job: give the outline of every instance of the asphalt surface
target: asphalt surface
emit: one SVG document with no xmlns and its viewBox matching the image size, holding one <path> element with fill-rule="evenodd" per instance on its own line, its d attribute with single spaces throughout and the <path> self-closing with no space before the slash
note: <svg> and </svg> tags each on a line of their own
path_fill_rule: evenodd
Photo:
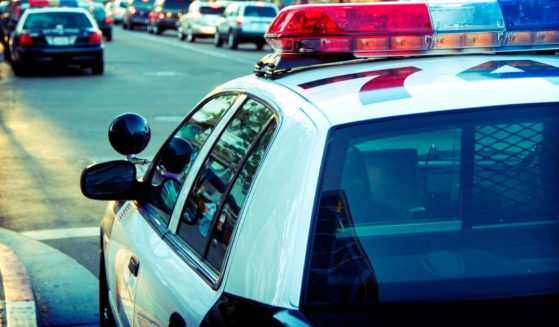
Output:
<svg viewBox="0 0 559 327">
<path fill-rule="evenodd" d="M 180 42 L 171 31 L 159 37 L 140 31 L 130 32 L 115 27 L 113 42 L 107 43 L 105 50 L 105 75 L 92 76 L 79 70 L 46 71 L 22 78 L 15 78 L 8 64 L 0 60 L 0 161 L 3 165 L 0 171 L 0 229 L 0 259 L 0 326 L 95 326 L 99 324 L 98 309 L 98 224 L 107 203 L 85 199 L 79 189 L 79 178 L 82 168 L 91 163 L 121 158 L 109 145 L 106 135 L 110 119 L 126 111 L 138 112 L 147 118 L 152 127 L 152 142 L 141 156 L 148 158 L 154 155 L 162 142 L 195 104 L 216 86 L 235 77 L 250 74 L 254 63 L 268 51 L 256 51 L 253 45 L 243 45 L 236 51 L 215 48 L 208 39 L 192 44 Z"/>
</svg>

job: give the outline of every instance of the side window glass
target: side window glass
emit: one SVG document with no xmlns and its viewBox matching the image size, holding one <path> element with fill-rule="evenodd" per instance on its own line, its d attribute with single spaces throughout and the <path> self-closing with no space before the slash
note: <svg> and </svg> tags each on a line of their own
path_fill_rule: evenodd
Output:
<svg viewBox="0 0 559 327">
<path fill-rule="evenodd" d="M 191 163 L 196 159 L 197 155 L 211 133 L 226 111 L 235 101 L 238 95 L 223 95 L 212 99 L 195 111 L 166 143 L 159 152 L 150 183 L 152 187 L 148 201 L 151 207 L 157 212 L 156 216 L 161 224 L 168 224 L 173 209 L 180 190 L 191 167 Z"/>
<path fill-rule="evenodd" d="M 192 248 L 203 257 L 207 246 L 208 233 L 216 222 L 216 218 L 225 199 L 240 169 L 247 160 L 247 154 L 253 153 L 255 147 L 264 134 L 262 133 L 269 124 L 273 116 L 273 112 L 262 104 L 254 100 L 248 100 L 236 114 L 223 133 L 212 150 L 199 174 L 196 182 L 187 199 L 177 234 Z"/>
<path fill-rule="evenodd" d="M 210 242 L 207 255 L 207 260 L 216 270 L 221 271 L 222 266 L 227 249 L 241 209 L 244 203 L 251 186 L 257 170 L 264 156 L 275 129 L 275 122 L 268 129 L 246 161 L 242 169 L 238 175 L 232 187 L 223 204 L 223 206 L 217 217 L 219 217 L 213 226 Z"/>
</svg>

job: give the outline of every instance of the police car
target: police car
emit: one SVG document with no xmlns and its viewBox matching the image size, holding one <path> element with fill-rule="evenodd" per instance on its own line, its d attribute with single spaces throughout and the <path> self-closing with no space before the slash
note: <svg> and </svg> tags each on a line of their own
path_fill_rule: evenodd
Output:
<svg viewBox="0 0 559 327">
<path fill-rule="evenodd" d="M 216 88 L 188 113 L 151 162 L 136 156 L 149 142 L 150 130 L 144 118 L 130 112 L 117 117 L 109 127 L 109 141 L 127 160 L 98 163 L 84 169 L 81 181 L 82 193 L 92 199 L 112 200 L 101 224 L 100 306 L 102 322 L 121 325 L 226 326 L 337 326 L 425 324 L 460 325 L 558 325 L 559 296 L 559 1 L 479 0 L 294 6 L 284 8 L 269 28 L 265 39 L 276 52 L 259 61 L 253 75 L 236 79 Z"/>
<path fill-rule="evenodd" d="M 87 10 L 79 7 L 77 1 L 37 0 L 29 0 L 29 8 L 23 13 L 9 39 L 8 50 L 9 60 L 15 75 L 23 75 L 31 72 L 33 68 L 56 65 L 60 66 L 77 65 L 84 68 L 90 68 L 94 75 L 104 74 L 104 62 L 103 55 L 104 47 L 102 34 L 95 20 Z"/>
</svg>

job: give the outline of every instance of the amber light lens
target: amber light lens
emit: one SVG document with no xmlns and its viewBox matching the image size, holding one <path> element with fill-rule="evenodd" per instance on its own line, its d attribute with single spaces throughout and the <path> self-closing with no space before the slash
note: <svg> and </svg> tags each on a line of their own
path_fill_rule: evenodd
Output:
<svg viewBox="0 0 559 327">
<path fill-rule="evenodd" d="M 439 34 L 435 39 L 434 48 L 440 48 L 447 49 L 452 48 L 475 47 L 493 47 L 500 46 L 501 41 L 498 32 L 484 32 L 482 33 L 455 33 Z"/>
</svg>

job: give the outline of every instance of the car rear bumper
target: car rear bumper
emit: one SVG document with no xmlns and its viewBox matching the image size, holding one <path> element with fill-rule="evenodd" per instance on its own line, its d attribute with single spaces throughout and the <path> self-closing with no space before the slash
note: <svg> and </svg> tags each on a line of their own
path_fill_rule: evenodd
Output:
<svg viewBox="0 0 559 327">
<path fill-rule="evenodd" d="M 129 18 L 128 23 L 134 25 L 141 25 L 145 26 L 149 25 L 150 22 L 148 17 L 137 16 L 133 16 Z"/>
<path fill-rule="evenodd" d="M 67 48 L 48 49 L 26 48 L 21 48 L 16 50 L 14 54 L 15 61 L 19 63 L 34 64 L 51 64 L 70 65 L 74 64 L 81 65 L 86 65 L 99 62 L 103 60 L 103 48 L 99 47 L 95 48 L 84 48 L 71 47 Z"/>
<path fill-rule="evenodd" d="M 193 28 L 193 34 L 194 34 L 199 37 L 213 37 L 216 32 L 216 28 L 215 26 L 201 25 L 194 25 Z"/>
<path fill-rule="evenodd" d="M 163 19 L 158 21 L 157 24 L 158 28 L 161 29 L 171 29 L 176 30 L 177 28 L 177 19 L 173 18 L 169 18 L 167 19 Z"/>
<path fill-rule="evenodd" d="M 265 41 L 264 37 L 264 33 L 260 32 L 249 32 L 241 30 L 237 30 L 236 32 L 236 36 L 238 40 L 238 42 L 253 42 L 257 43 L 261 42 L 264 43 Z"/>
</svg>

